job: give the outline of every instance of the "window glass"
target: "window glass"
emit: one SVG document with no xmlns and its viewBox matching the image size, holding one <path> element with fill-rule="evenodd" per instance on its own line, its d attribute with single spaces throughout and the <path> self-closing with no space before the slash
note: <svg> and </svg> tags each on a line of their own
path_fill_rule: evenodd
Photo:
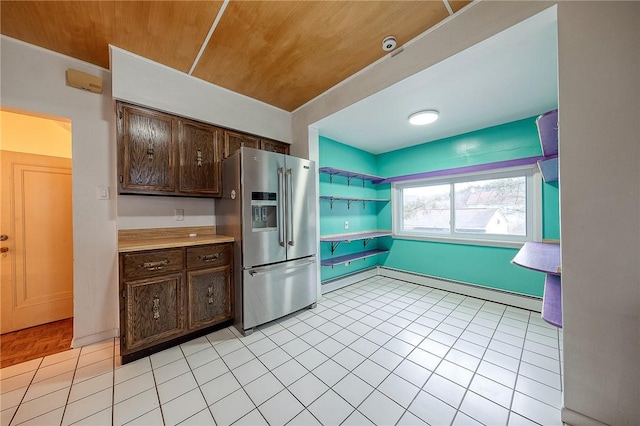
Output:
<svg viewBox="0 0 640 426">
<path fill-rule="evenodd" d="M 533 224 L 534 218 L 540 218 L 540 194 L 534 195 L 534 191 L 540 192 L 540 185 L 535 185 L 533 166 L 528 166 L 507 170 L 453 176 L 449 178 L 425 179 L 416 181 L 394 184 L 393 221 L 394 236 L 421 239 L 439 239 L 503 241 L 509 243 L 532 241 L 534 237 L 534 229 L 539 229 L 541 224 Z"/>
</svg>

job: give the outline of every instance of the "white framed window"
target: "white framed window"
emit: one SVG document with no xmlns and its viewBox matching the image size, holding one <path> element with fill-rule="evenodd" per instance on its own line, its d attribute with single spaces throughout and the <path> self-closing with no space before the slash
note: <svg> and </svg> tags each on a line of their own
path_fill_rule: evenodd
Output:
<svg viewBox="0 0 640 426">
<path fill-rule="evenodd" d="M 454 242 L 465 244 L 517 247 L 527 241 L 541 241 L 542 192 L 540 175 L 535 166 L 529 165 L 497 170 L 415 180 L 392 184 L 392 225 L 394 237 L 399 238 Z"/>
</svg>

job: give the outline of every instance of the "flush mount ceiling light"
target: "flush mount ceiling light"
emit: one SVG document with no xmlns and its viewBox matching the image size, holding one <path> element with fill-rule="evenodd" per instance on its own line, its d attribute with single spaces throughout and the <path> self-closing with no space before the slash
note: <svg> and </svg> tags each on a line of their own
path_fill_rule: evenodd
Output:
<svg viewBox="0 0 640 426">
<path fill-rule="evenodd" d="M 408 117 L 410 124 L 418 126 L 423 125 L 429 124 L 435 122 L 439 116 L 439 112 L 435 110 L 423 110 L 425 111 L 420 111 L 412 114 Z"/>
</svg>

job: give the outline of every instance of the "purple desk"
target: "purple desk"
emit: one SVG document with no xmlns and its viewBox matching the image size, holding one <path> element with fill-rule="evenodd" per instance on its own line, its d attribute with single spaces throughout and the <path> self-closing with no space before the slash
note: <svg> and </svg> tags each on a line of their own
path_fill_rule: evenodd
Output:
<svg viewBox="0 0 640 426">
<path fill-rule="evenodd" d="M 562 328 L 562 310 L 561 283 L 560 244 L 526 242 L 513 259 L 511 263 L 536 271 L 542 272 L 546 274 L 543 299 L 542 314 L 542 318 L 548 323 L 557 327 Z"/>
<path fill-rule="evenodd" d="M 557 327 L 562 328 L 562 315 L 561 292 L 561 279 L 559 275 L 546 274 L 542 311 L 542 318 L 549 323 Z"/>
<path fill-rule="evenodd" d="M 523 246 L 512 260 L 513 263 L 526 268 L 537 271 L 557 275 L 561 275 L 560 256 L 560 245 L 549 243 L 527 242 Z"/>
</svg>

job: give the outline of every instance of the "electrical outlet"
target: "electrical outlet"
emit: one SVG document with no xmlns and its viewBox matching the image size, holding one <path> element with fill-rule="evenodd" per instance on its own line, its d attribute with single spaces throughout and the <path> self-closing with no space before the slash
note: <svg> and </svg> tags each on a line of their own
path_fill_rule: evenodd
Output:
<svg viewBox="0 0 640 426">
<path fill-rule="evenodd" d="M 175 212 L 175 220 L 178 221 L 183 221 L 184 219 L 184 210 L 182 209 L 175 209 L 174 214 Z"/>
<path fill-rule="evenodd" d="M 344 228 L 345 230 L 349 229 L 349 223 L 350 222 L 346 221 L 344 223 Z"/>
</svg>

